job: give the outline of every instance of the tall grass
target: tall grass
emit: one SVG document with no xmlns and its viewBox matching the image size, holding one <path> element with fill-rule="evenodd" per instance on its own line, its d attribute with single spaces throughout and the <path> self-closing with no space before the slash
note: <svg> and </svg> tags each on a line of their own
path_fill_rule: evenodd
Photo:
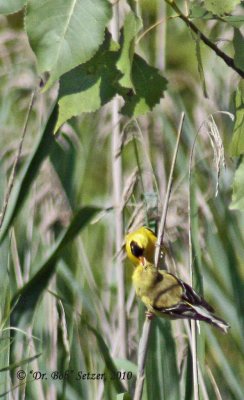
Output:
<svg viewBox="0 0 244 400">
<path fill-rule="evenodd" d="M 191 194 L 192 252 L 193 284 L 231 325 L 230 333 L 224 336 L 214 329 L 201 323 L 197 338 L 197 361 L 200 399 L 243 399 L 244 349 L 243 334 L 243 266 L 244 254 L 243 214 L 229 210 L 234 163 L 228 156 L 228 147 L 231 137 L 232 120 L 224 114 L 215 114 L 214 118 L 224 144 L 226 168 L 220 173 L 219 192 L 215 197 L 217 173 L 206 124 L 209 114 L 219 111 L 233 112 L 233 95 L 232 84 L 237 78 L 209 49 L 202 48 L 205 78 L 209 99 L 204 98 L 195 60 L 195 45 L 184 26 L 175 19 L 163 22 L 165 36 L 161 42 L 162 29 L 152 29 L 140 40 L 139 49 L 152 61 L 165 67 L 165 74 L 169 81 L 167 95 L 150 115 L 131 121 L 120 118 L 121 157 L 120 204 L 113 200 L 112 193 L 118 174 L 113 177 L 115 152 L 111 158 L 111 138 L 116 128 L 113 106 L 109 105 L 99 112 L 80 116 L 65 125 L 57 138 L 52 138 L 50 125 L 55 124 L 55 112 L 52 108 L 57 88 L 47 94 L 37 93 L 29 119 L 24 143 L 17 165 L 13 191 L 0 233 L 2 238 L 0 251 L 1 319 L 0 362 L 0 394 L 7 399 L 113 399 L 120 393 L 127 391 L 133 396 L 137 371 L 138 346 L 144 319 L 144 308 L 135 298 L 131 283 L 132 268 L 127 260 L 123 260 L 124 281 L 124 302 L 127 334 L 120 334 L 122 325 L 118 297 L 123 291 L 118 285 L 117 266 L 122 263 L 123 253 L 118 244 L 118 218 L 124 234 L 129 227 L 145 223 L 147 209 L 151 209 L 153 218 L 160 215 L 165 199 L 163 195 L 168 177 L 176 140 L 177 125 L 182 110 L 186 116 L 175 169 L 175 176 L 167 217 L 164 239 L 170 251 L 167 261 L 170 270 L 189 282 L 188 206 L 189 164 L 192 146 L 198 131 L 192 167 Z M 32 93 L 38 84 L 34 61 L 19 22 L 22 16 L 18 15 L 0 19 L 0 87 L 1 91 L 0 122 L 3 130 L 0 139 L 0 199 L 3 207 L 12 168 L 16 158 L 19 144 Z M 147 356 L 143 399 L 187 400 L 193 398 L 192 359 L 189 322 L 154 320 L 152 325 Z M 164 16 L 164 11 L 156 7 L 150 9 L 144 0 L 140 8 L 142 16 L 149 26 Z M 221 26 L 209 23 L 209 33 L 216 38 L 230 33 L 221 31 Z M 76 379 L 78 371 L 100 374 L 96 379 Z M 26 379 L 19 381 L 17 373 L 21 368 L 26 374 Z M 34 379 L 37 371 L 47 374 L 44 379 Z M 7 236 L 2 235 L 9 221 L 10 227 Z M 110 379 L 119 372 L 118 379 Z M 108 377 L 104 382 L 101 373 Z M 122 352 L 122 339 L 125 347 Z"/>
</svg>

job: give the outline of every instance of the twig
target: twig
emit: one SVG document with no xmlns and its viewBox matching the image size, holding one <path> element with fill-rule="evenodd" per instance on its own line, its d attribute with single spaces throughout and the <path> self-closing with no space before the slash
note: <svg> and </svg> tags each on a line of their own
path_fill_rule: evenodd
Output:
<svg viewBox="0 0 244 400">
<path fill-rule="evenodd" d="M 29 106 L 27 112 L 26 118 L 21 137 L 19 144 L 17 153 L 14 162 L 10 177 L 8 186 L 6 194 L 4 199 L 3 206 L 2 210 L 0 214 L 0 227 L 1 229 L 3 223 L 10 197 L 12 189 L 13 189 L 14 181 L 16 174 L 17 166 L 20 159 L 21 154 L 24 140 L 26 134 L 30 113 L 31 111 L 33 106 L 34 98 L 36 91 L 36 89 L 34 89 L 31 95 L 31 98 Z"/>
<path fill-rule="evenodd" d="M 162 215 L 159 226 L 157 244 L 155 254 L 155 265 L 158 266 L 160 252 L 160 248 L 163 238 L 168 207 L 169 201 L 173 180 L 173 174 L 175 166 L 179 145 L 180 138 L 182 131 L 183 123 L 185 115 L 186 114 L 182 113 L 177 134 L 177 139 L 173 156 L 167 188 Z M 148 347 L 149 338 L 151 327 L 152 321 L 146 317 L 144 322 L 142 334 L 139 345 L 138 356 L 138 369 L 136 385 L 135 389 L 134 400 L 140 400 L 142 396 L 145 376 L 145 366 Z"/>
<path fill-rule="evenodd" d="M 165 0 L 167 4 L 168 4 L 178 13 L 179 17 L 180 18 L 187 24 L 192 31 L 196 33 L 199 38 L 200 39 L 209 47 L 216 53 L 216 55 L 220 57 L 223 61 L 243 78 L 244 78 L 244 71 L 237 67 L 234 63 L 234 59 L 230 57 L 225 53 L 221 50 L 203 34 L 193 22 L 189 20 L 188 16 L 187 16 L 181 12 L 181 11 L 173 0 Z"/>
<path fill-rule="evenodd" d="M 119 113 L 119 98 L 117 97 L 113 100 L 112 107 L 112 150 L 112 170 L 113 190 L 113 194 L 115 210 L 115 241 L 116 253 L 120 252 L 123 242 L 123 220 L 120 206 L 122 195 L 122 170 L 121 155 L 118 155 L 118 150 L 120 146 L 120 136 Z M 126 315 L 125 298 L 124 269 L 120 256 L 116 262 L 116 263 L 118 294 L 118 326 L 120 338 L 119 343 L 120 343 L 119 356 L 126 359 L 127 349 Z M 113 6 L 114 16 L 111 22 L 111 29 L 114 40 L 119 41 L 119 5 L 118 3 Z"/>
</svg>

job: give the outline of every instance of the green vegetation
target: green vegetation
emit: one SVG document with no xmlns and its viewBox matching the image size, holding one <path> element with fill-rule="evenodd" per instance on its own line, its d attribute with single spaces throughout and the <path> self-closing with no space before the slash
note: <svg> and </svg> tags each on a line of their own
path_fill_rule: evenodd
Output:
<svg viewBox="0 0 244 400">
<path fill-rule="evenodd" d="M 161 217 L 181 114 L 185 115 L 175 168 L 164 237 L 169 254 L 166 260 L 169 270 L 193 285 L 232 327 L 227 336 L 202 323 L 195 344 L 188 321 L 154 320 L 150 331 L 142 399 L 189 400 L 206 399 L 243 400 L 244 298 L 244 179 L 243 156 L 244 146 L 243 37 L 241 32 L 244 3 L 236 0 L 149 0 L 110 2 L 106 0 L 0 0 L 0 126 L 0 273 L 0 397 L 8 399 L 132 399 L 136 384 L 138 348 L 145 318 L 144 306 L 135 298 L 131 283 L 132 265 L 124 258 L 123 235 L 132 227 L 158 222 Z M 198 366 L 198 377 L 193 373 L 196 362 Z M 194 343 L 197 348 L 197 361 L 194 354 Z"/>
</svg>

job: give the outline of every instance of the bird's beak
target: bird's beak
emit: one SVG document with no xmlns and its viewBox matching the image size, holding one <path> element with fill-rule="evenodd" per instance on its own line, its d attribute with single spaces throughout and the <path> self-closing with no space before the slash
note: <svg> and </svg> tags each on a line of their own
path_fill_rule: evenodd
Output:
<svg viewBox="0 0 244 400">
<path fill-rule="evenodd" d="M 140 258 L 139 256 L 140 264 L 144 266 L 146 262 L 146 261 L 145 257 L 141 256 Z"/>
</svg>

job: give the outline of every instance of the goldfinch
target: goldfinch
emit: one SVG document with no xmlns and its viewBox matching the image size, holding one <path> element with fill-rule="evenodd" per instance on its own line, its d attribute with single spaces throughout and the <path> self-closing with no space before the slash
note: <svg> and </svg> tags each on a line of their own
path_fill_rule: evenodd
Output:
<svg viewBox="0 0 244 400">
<path fill-rule="evenodd" d="M 128 257 L 133 263 L 135 265 L 140 265 L 142 257 L 149 262 L 154 263 L 154 256 L 157 239 L 153 231 L 148 228 L 143 226 L 138 229 L 137 230 L 126 235 L 125 240 L 126 246 L 126 250 Z"/>
<path fill-rule="evenodd" d="M 214 315 L 214 310 L 200 295 L 195 292 L 193 288 L 174 275 L 165 271 L 157 269 L 154 264 L 154 255 L 157 238 L 153 232 L 147 227 L 141 227 L 135 231 L 126 235 L 125 240 L 128 258 L 132 261 L 135 267 L 132 277 L 133 284 L 137 295 L 147 307 L 149 313 L 162 317 L 167 317 L 171 319 L 192 319 L 206 322 L 218 328 L 226 334 L 230 326 L 225 321 Z"/>
<path fill-rule="evenodd" d="M 149 312 L 161 317 L 167 317 L 171 319 L 192 319 L 206 322 L 220 329 L 222 332 L 227 333 L 229 326 L 225 321 L 214 315 L 214 309 L 198 294 L 193 289 L 193 288 L 172 274 L 158 269 L 155 266 L 144 259 L 141 263 L 136 266 L 132 278 L 133 283 L 137 295 L 146 306 Z"/>
</svg>

